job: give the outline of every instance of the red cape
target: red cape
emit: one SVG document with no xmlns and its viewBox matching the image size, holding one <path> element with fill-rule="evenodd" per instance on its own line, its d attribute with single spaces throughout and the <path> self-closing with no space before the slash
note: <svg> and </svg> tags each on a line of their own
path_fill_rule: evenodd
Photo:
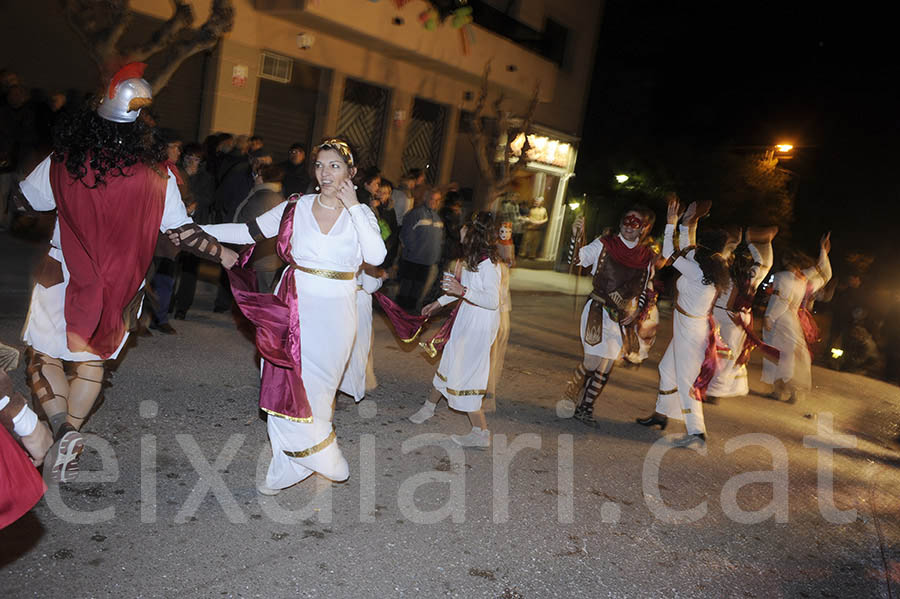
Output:
<svg viewBox="0 0 900 599">
<path fill-rule="evenodd" d="M 88 171 L 83 183 L 72 178 L 62 162 L 53 161 L 50 171 L 50 180 L 57 207 L 61 247 L 70 276 L 66 289 L 65 306 L 68 346 L 71 351 L 88 351 L 105 359 L 115 352 L 125 332 L 123 311 L 137 292 L 152 259 L 164 208 L 167 175 L 142 164 L 123 169 L 123 175 L 108 176 L 106 183 L 92 189 L 86 186 L 95 182 L 88 162 L 85 166 Z"/>
<path fill-rule="evenodd" d="M 633 248 L 629 248 L 624 242 L 619 235 L 608 235 L 600 238 L 606 250 L 613 259 L 622 264 L 630 268 L 639 269 L 644 269 L 648 267 L 654 255 L 653 251 L 649 246 L 639 243 Z"/>
</svg>

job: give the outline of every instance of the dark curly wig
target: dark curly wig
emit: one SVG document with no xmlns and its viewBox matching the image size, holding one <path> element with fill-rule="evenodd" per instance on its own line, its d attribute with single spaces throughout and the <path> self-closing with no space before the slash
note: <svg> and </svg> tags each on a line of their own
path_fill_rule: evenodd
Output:
<svg viewBox="0 0 900 599">
<path fill-rule="evenodd" d="M 166 147 L 155 129 L 139 118 L 133 123 L 116 123 L 103 119 L 88 107 L 63 116 L 53 132 L 53 161 L 64 162 L 69 175 L 87 187 L 95 188 L 104 184 L 108 177 L 125 176 L 124 170 L 138 163 L 154 165 L 164 162 L 166 158 Z"/>
<path fill-rule="evenodd" d="M 471 219 L 466 225 L 466 232 L 462 244 L 462 254 L 466 267 L 471 271 L 477 271 L 479 263 L 487 258 L 496 264 L 499 260 L 499 255 L 497 247 L 498 232 L 493 213 L 486 211 L 481 211 L 474 214 Z"/>
<path fill-rule="evenodd" d="M 724 249 L 728 237 L 727 232 L 721 229 L 707 229 L 698 234 L 698 245 L 695 251 L 694 258 L 703 272 L 703 283 L 707 285 L 715 285 L 717 292 L 722 293 L 727 290 L 730 282 L 730 274 L 727 265 L 720 252 Z"/>
</svg>

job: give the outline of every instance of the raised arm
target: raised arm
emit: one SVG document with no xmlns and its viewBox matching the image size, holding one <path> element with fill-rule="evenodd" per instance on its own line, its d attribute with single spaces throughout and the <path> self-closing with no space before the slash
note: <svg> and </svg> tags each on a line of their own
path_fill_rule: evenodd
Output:
<svg viewBox="0 0 900 599">
<path fill-rule="evenodd" d="M 814 267 L 803 270 L 804 274 L 810 282 L 814 291 L 819 289 L 828 283 L 832 276 L 832 271 L 829 256 L 831 245 L 830 232 L 823 236 L 820 245 L 820 251 L 818 261 Z"/>
</svg>

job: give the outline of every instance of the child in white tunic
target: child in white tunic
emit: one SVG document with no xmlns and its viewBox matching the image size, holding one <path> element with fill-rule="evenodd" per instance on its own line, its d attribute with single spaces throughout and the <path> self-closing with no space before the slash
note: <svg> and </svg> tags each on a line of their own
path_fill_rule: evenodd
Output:
<svg viewBox="0 0 900 599">
<path fill-rule="evenodd" d="M 464 267 L 459 281 L 449 273 L 445 274 L 442 286 L 445 294 L 422 310 L 423 315 L 429 316 L 444 306 L 458 300 L 462 300 L 433 382 L 435 393 L 409 420 L 419 425 L 433 416 L 436 405 L 442 395 L 452 409 L 467 413 L 472 427 L 470 433 L 463 435 L 452 435 L 451 439 L 459 445 L 473 447 L 489 447 L 490 435 L 482 408 L 482 400 L 485 393 L 490 372 L 490 358 L 491 348 L 499 328 L 500 318 L 499 313 L 501 274 L 496 245 L 496 233 L 491 213 L 483 212 L 476 214 L 470 223 L 461 229 Z"/>
<path fill-rule="evenodd" d="M 338 390 L 353 397 L 357 404 L 364 398 L 366 392 L 375 388 L 377 384 L 374 373 L 372 356 L 373 334 L 373 327 L 372 294 L 381 289 L 383 278 L 370 275 L 365 270 L 370 265 L 364 265 L 357 274 L 357 289 L 356 293 L 357 305 L 357 331 L 352 352 Z"/>
<path fill-rule="evenodd" d="M 705 247 L 696 247 L 696 223 L 709 209 L 709 205 L 692 203 L 685 212 L 679 232 L 683 249 L 675 258 L 673 265 L 681 274 L 676 283 L 677 292 L 673 320 L 673 337 L 659 365 L 660 383 L 655 413 L 647 418 L 637 419 L 637 423 L 647 426 L 658 425 L 664 429 L 669 417 L 685 422 L 687 434 L 673 442 L 677 445 L 686 447 L 693 444 L 705 445 L 706 431 L 701 402 L 690 393 L 704 362 L 710 331 L 709 316 L 718 290 L 727 286 L 727 272 L 724 262 L 718 253 L 724 248 L 725 234 L 711 235 Z M 675 253 L 674 238 L 675 225 L 678 221 L 678 200 L 673 194 L 670 198 L 662 251 L 663 257 L 671 257 Z"/>
<path fill-rule="evenodd" d="M 800 319 L 800 310 L 806 310 L 805 302 L 830 280 L 832 272 L 828 255 L 831 247 L 829 233 L 821 239 L 818 262 L 814 266 L 803 268 L 803 256 L 798 254 L 785 261 L 786 270 L 775 274 L 773 294 L 768 303 L 764 324 L 763 340 L 780 351 L 778 362 L 766 358 L 763 362 L 762 382 L 775 386 L 774 393 L 780 399 L 794 402 L 800 393 L 811 389 L 811 357 Z M 812 261 L 806 256 L 807 265 Z"/>
</svg>

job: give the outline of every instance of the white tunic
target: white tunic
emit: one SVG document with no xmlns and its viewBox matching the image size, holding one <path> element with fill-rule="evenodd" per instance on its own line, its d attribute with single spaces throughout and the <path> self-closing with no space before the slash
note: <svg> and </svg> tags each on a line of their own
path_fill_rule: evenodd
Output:
<svg viewBox="0 0 900 599">
<path fill-rule="evenodd" d="M 48 288 L 35 283 L 23 333 L 24 342 L 37 351 L 58 359 L 72 361 L 100 360 L 99 356 L 87 351 L 74 352 L 69 350 L 67 342 L 65 311 L 65 297 L 70 275 L 65 259 L 65 252 L 61 245 L 59 224 L 57 218 L 51 240 L 49 256 L 60 262 L 63 274 L 63 282 Z M 19 186 L 31 206 L 38 211 L 50 211 L 57 208 L 50 181 L 51 157 L 46 157 Z M 169 169 L 164 209 L 160 226 L 161 233 L 192 222 L 186 213 L 174 175 Z M 108 359 L 116 359 L 129 338 L 129 332 L 125 331 L 115 351 Z"/>
<path fill-rule="evenodd" d="M 333 401 L 351 353 L 357 330 L 357 306 L 356 279 L 327 278 L 289 267 L 284 270 L 278 288 L 286 276 L 295 276 L 301 337 L 301 356 L 303 381 L 312 412 L 312 422 L 298 422 L 272 415 L 267 420 L 273 455 L 265 483 L 271 488 L 284 488 L 302 480 L 315 471 L 335 480 L 345 480 L 349 475 L 348 465 L 332 435 Z M 375 216 L 366 205 L 357 205 L 342 212 L 328 233 L 321 232 L 312 212 L 315 193 L 299 198 L 294 215 L 291 256 L 296 264 L 307 268 L 356 273 L 363 261 L 379 265 L 384 259 L 386 251 Z M 253 243 L 246 225 L 239 224 L 203 225 L 204 230 L 221 241 L 244 244 Z M 265 237 L 276 237 L 287 201 L 256 218 L 259 229 Z M 305 457 L 289 457 L 285 452 L 301 452 L 312 450 Z"/>
<path fill-rule="evenodd" d="M 656 411 L 671 418 L 684 421 L 688 433 L 694 434 L 706 432 L 701 402 L 694 399 L 689 393 L 700 372 L 708 341 L 709 327 L 708 318 L 716 293 L 715 285 L 703 283 L 703 272 L 694 258 L 694 251 L 689 251 L 686 256 L 677 258 L 672 264 L 681 274 L 676 283 L 677 292 L 676 305 L 673 317 L 673 337 L 659 365 L 660 380 Z M 674 250 L 673 235 L 675 225 L 666 225 L 663 247 L 663 257 L 671 256 Z M 687 227 L 681 226 L 681 240 L 687 239 L 689 234 Z"/>
<path fill-rule="evenodd" d="M 726 308 L 726 301 L 732 295 L 733 281 L 719 298 L 712 312 L 719 327 L 722 339 L 731 351 L 726 355 L 720 354 L 718 368 L 707 390 L 708 394 L 715 397 L 730 397 L 747 395 L 749 391 L 746 363 L 738 367 L 735 362 L 739 357 L 746 339 L 746 333 L 744 328 L 735 324 Z M 766 277 L 773 263 L 773 256 L 771 242 L 758 247 L 753 244 L 747 244 L 756 264 L 750 271 L 750 288 L 753 293 Z M 749 326 L 751 322 L 751 313 L 740 312 L 736 314 Z"/>
<path fill-rule="evenodd" d="M 443 349 L 442 357 L 432 384 L 448 401 L 450 408 L 464 412 L 479 411 L 486 390 L 490 372 L 490 352 L 500 324 L 499 306 L 500 302 L 501 270 L 499 265 L 485 258 L 474 272 L 463 267 L 461 274 L 461 283 L 467 290 L 456 317 L 450 337 Z M 440 305 L 446 305 L 460 298 L 444 295 L 438 298 Z"/>
<path fill-rule="evenodd" d="M 594 300 L 588 299 L 583 309 L 580 322 L 580 333 L 585 354 L 608 359 L 616 360 L 622 357 L 623 343 L 622 335 L 619 323 L 615 322 L 604 309 L 603 313 L 602 338 L 597 345 L 589 345 L 584 340 L 591 305 Z M 591 274 L 596 274 L 600 257 L 604 251 L 604 245 L 599 237 L 592 242 L 582 247 L 579 252 L 579 265 L 583 267 L 591 267 Z M 651 260 L 645 285 L 651 284 L 653 267 Z M 621 240 L 628 248 L 633 248 L 637 245 L 638 241 L 629 242 L 619 235 Z M 637 299 L 633 299 L 633 307 L 637 307 Z"/>
<path fill-rule="evenodd" d="M 382 285 L 382 280 L 371 276 L 361 271 L 357 276 L 357 289 L 356 293 L 357 305 L 357 330 L 352 352 L 339 387 L 340 391 L 353 397 L 357 403 L 363 399 L 366 392 L 375 388 L 377 384 L 374 374 L 372 359 L 373 327 L 372 294 L 379 290 Z"/>
<path fill-rule="evenodd" d="M 831 266 L 827 253 L 821 251 L 817 265 L 803 271 L 800 277 L 789 271 L 783 271 L 776 274 L 774 280 L 774 290 L 767 307 L 766 318 L 772 325 L 771 330 L 763 330 L 763 340 L 779 350 L 780 356 L 777 362 L 764 358 L 763 363 L 762 382 L 770 384 L 781 381 L 795 388 L 808 390 L 811 386 L 811 358 L 799 320 L 798 311 L 806 295 L 808 282 L 813 293 L 823 287 L 831 279 Z"/>
</svg>

